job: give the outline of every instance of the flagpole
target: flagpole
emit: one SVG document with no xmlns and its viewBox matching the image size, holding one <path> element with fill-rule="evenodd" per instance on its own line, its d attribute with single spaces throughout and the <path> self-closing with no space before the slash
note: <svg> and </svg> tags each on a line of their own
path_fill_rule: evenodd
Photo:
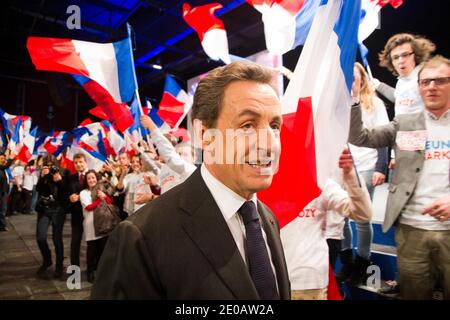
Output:
<svg viewBox="0 0 450 320">
<path fill-rule="evenodd" d="M 144 114 L 142 106 L 140 99 L 138 88 L 136 88 L 135 92 L 135 96 L 137 100 L 140 112 L 141 115 L 145 115 Z M 145 137 L 147 138 L 147 143 L 151 144 L 151 139 L 149 134 L 148 133 Z M 139 125 L 139 131 L 141 135 L 141 137 L 144 137 L 141 130 L 141 128 Z"/>
</svg>

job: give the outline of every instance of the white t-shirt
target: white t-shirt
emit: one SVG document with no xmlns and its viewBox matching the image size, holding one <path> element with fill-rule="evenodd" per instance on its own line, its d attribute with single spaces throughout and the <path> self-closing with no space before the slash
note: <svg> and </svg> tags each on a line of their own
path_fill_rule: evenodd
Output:
<svg viewBox="0 0 450 320">
<path fill-rule="evenodd" d="M 343 229 L 345 225 L 345 221 L 346 217 L 339 213 L 333 210 L 329 210 L 326 215 L 326 223 L 325 238 L 328 239 L 340 240 L 344 239 L 344 234 Z"/>
<path fill-rule="evenodd" d="M 355 165 L 359 172 L 363 171 L 372 170 L 375 168 L 378 157 L 377 149 L 372 148 L 360 147 L 349 144 L 350 148 L 355 164 Z M 371 129 L 378 126 L 388 124 L 389 120 L 385 106 L 383 102 L 378 97 L 374 97 L 373 102 L 374 106 L 374 110 L 371 112 L 367 112 L 365 108 L 361 107 L 362 115 L 362 119 L 364 127 Z"/>
<path fill-rule="evenodd" d="M 399 77 L 396 86 L 394 94 L 395 98 L 395 115 L 412 113 L 424 111 L 424 106 L 423 101 L 419 93 L 418 82 L 418 72 L 420 67 L 416 66 L 413 70 L 410 75 L 403 77 Z"/>
<path fill-rule="evenodd" d="M 39 173 L 37 170 L 33 170 L 33 172 L 32 173 L 29 169 L 25 171 L 23 175 L 23 189 L 25 189 L 29 191 L 32 191 L 34 186 L 37 184 Z"/>
<path fill-rule="evenodd" d="M 159 176 L 161 188 L 161 195 L 186 180 L 196 169 L 195 165 L 184 160 L 176 151 L 172 145 L 164 136 L 160 130 L 153 130 L 151 134 L 152 140 L 157 147 L 159 153 L 165 161 L 165 165 L 161 169 Z"/>
<path fill-rule="evenodd" d="M 22 165 L 18 165 L 14 167 L 12 171 L 12 176 L 13 176 L 15 180 L 17 185 L 22 186 L 23 182 L 24 167 Z"/>
<path fill-rule="evenodd" d="M 326 221 L 325 217 L 328 210 L 334 210 L 340 206 L 341 202 L 349 196 L 334 180 L 328 179 L 324 189 L 320 196 L 309 203 L 295 219 L 281 229 L 281 238 L 285 254 L 292 290 L 320 289 L 328 286 L 329 259 L 328 248 L 325 235 Z"/>
<path fill-rule="evenodd" d="M 400 218 L 400 223 L 407 224 L 420 229 L 431 230 L 450 230 L 450 221 L 442 222 L 432 216 L 421 214 L 423 208 L 438 199 L 450 195 L 450 111 L 448 111 L 437 120 L 432 114 L 425 112 L 426 125 L 427 131 L 427 139 L 425 147 L 424 163 L 414 192 L 404 209 Z"/>
<path fill-rule="evenodd" d="M 83 224 L 85 239 L 86 241 L 90 241 L 99 239 L 106 236 L 106 235 L 101 236 L 97 237 L 95 235 L 94 223 L 94 219 L 93 217 L 94 215 L 93 210 L 91 211 L 86 210 L 85 208 L 92 203 L 91 191 L 86 189 L 85 189 L 80 192 L 80 200 L 83 210 L 83 218 L 84 216 Z"/>
</svg>

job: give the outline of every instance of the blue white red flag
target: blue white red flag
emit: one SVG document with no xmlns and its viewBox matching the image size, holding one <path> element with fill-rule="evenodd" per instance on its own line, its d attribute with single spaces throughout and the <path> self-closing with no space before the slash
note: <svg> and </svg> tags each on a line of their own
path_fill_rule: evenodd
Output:
<svg viewBox="0 0 450 320">
<path fill-rule="evenodd" d="M 137 83 L 132 52 L 131 42 L 129 37 L 123 40 L 112 43 L 98 43 L 69 39 L 29 37 L 27 41 L 27 47 L 33 63 L 38 70 L 43 70 L 61 72 L 83 76 L 91 79 L 107 90 L 116 102 L 130 102 L 137 87 Z"/>
<path fill-rule="evenodd" d="M 281 132 L 282 150 L 279 169 L 269 189 L 258 193 L 258 197 L 268 205 L 276 215 L 280 223 L 282 237 L 287 237 L 286 233 L 295 232 L 289 227 L 308 204 L 320 195 L 327 179 L 338 166 L 338 159 L 347 140 L 349 125 L 351 98 L 350 92 L 353 79 L 353 69 L 356 56 L 358 30 L 360 11 L 360 1 L 348 0 L 322 0 L 318 8 L 307 39 L 291 80 L 282 101 L 284 123 Z M 286 188 L 294 184 L 296 188 Z"/>
<path fill-rule="evenodd" d="M 164 93 L 159 105 L 159 109 L 157 112 L 161 119 L 171 127 L 169 128 L 177 128 L 189 111 L 191 106 L 188 95 L 170 75 L 167 75 L 165 80 Z"/>
<path fill-rule="evenodd" d="M 299 45 L 303 44 L 307 36 L 313 20 L 316 11 L 320 3 L 320 0 L 248 0 L 246 1 L 262 14 L 262 20 L 264 24 L 264 30 L 267 50 L 274 54 L 284 54 Z"/>
<path fill-rule="evenodd" d="M 203 48 L 205 52 L 211 59 L 216 61 L 220 60 L 227 64 L 230 63 L 227 34 L 223 22 L 214 15 L 215 11 L 220 9 L 224 6 L 218 3 L 215 3 L 198 6 L 192 9 L 188 3 L 184 3 L 182 9 L 183 17 L 187 24 L 193 28 L 197 33 L 200 39 Z"/>
<path fill-rule="evenodd" d="M 38 70 L 46 70 L 72 74 L 75 79 L 87 92 L 91 97 L 103 110 L 110 120 L 120 131 L 124 131 L 131 123 L 124 103 L 131 101 L 137 88 L 137 83 L 134 66 L 130 36 L 125 39 L 112 43 L 98 43 L 68 39 L 29 37 L 27 41 L 27 47 L 33 63 Z M 114 122 L 120 117 L 121 121 Z"/>
<path fill-rule="evenodd" d="M 360 43 L 372 34 L 375 29 L 379 26 L 379 21 L 380 11 L 385 5 L 390 4 L 393 8 L 397 8 L 403 4 L 403 0 L 362 0 L 361 9 L 361 16 L 359 29 L 358 34 L 358 39 Z"/>
<path fill-rule="evenodd" d="M 30 131 L 32 132 L 27 133 L 24 138 L 22 142 L 22 145 L 16 157 L 16 159 L 18 159 L 25 163 L 28 163 L 32 157 L 36 140 L 37 132 L 37 127 Z"/>
</svg>

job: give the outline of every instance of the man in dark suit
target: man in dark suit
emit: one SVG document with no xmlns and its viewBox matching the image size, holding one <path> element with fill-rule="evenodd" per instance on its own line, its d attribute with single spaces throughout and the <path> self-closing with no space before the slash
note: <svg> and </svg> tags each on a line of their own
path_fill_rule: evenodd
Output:
<svg viewBox="0 0 450 320">
<path fill-rule="evenodd" d="M 262 203 L 256 199 L 256 192 L 269 187 L 279 159 L 279 133 L 281 126 L 281 107 L 275 91 L 271 86 L 272 72 L 264 67 L 248 62 L 236 62 L 212 71 L 198 85 L 192 107 L 195 131 L 205 155 L 204 163 L 186 181 L 149 203 L 119 225 L 110 236 L 102 256 L 91 295 L 95 299 L 290 299 L 290 285 L 277 221 L 272 212 Z"/>
<path fill-rule="evenodd" d="M 79 194 L 84 187 L 84 176 L 87 170 L 87 163 L 85 155 L 80 153 L 74 155 L 73 159 L 74 167 L 77 172 L 69 177 L 69 208 L 71 215 L 71 265 L 75 265 L 80 266 L 80 252 L 83 230 L 83 212 L 79 197 Z"/>
<path fill-rule="evenodd" d="M 9 180 L 6 171 L 9 168 L 13 161 L 14 157 L 10 155 L 7 160 L 7 155 L 3 154 L 0 154 L 0 231 L 8 231 L 6 224 L 5 218 L 7 207 L 7 200 L 9 189 Z"/>
</svg>

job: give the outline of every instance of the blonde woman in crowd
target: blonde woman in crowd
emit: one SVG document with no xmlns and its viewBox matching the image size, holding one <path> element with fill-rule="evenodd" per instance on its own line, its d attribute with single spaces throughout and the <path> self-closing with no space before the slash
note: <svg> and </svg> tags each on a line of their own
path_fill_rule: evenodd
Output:
<svg viewBox="0 0 450 320">
<path fill-rule="evenodd" d="M 337 276 L 338 280 L 343 281 L 347 281 L 352 285 L 357 285 L 362 282 L 365 283 L 367 274 L 366 269 L 370 265 L 371 247 L 373 236 L 372 222 L 356 222 L 357 238 L 357 252 L 355 258 L 353 258 L 352 243 L 352 231 L 347 218 L 344 229 L 344 237 L 340 255 L 343 266 L 342 270 Z M 350 145 L 350 150 L 355 162 L 355 166 L 357 170 L 364 179 L 360 183 L 365 183 L 371 199 L 373 199 L 374 189 L 375 187 L 384 183 L 387 167 L 387 148 L 374 149 Z M 371 128 L 389 123 L 388 117 L 384 103 L 376 95 L 371 86 L 368 75 L 363 66 L 359 63 L 355 63 L 354 70 L 354 78 L 360 80 L 360 99 L 363 123 L 366 128 Z"/>
</svg>

